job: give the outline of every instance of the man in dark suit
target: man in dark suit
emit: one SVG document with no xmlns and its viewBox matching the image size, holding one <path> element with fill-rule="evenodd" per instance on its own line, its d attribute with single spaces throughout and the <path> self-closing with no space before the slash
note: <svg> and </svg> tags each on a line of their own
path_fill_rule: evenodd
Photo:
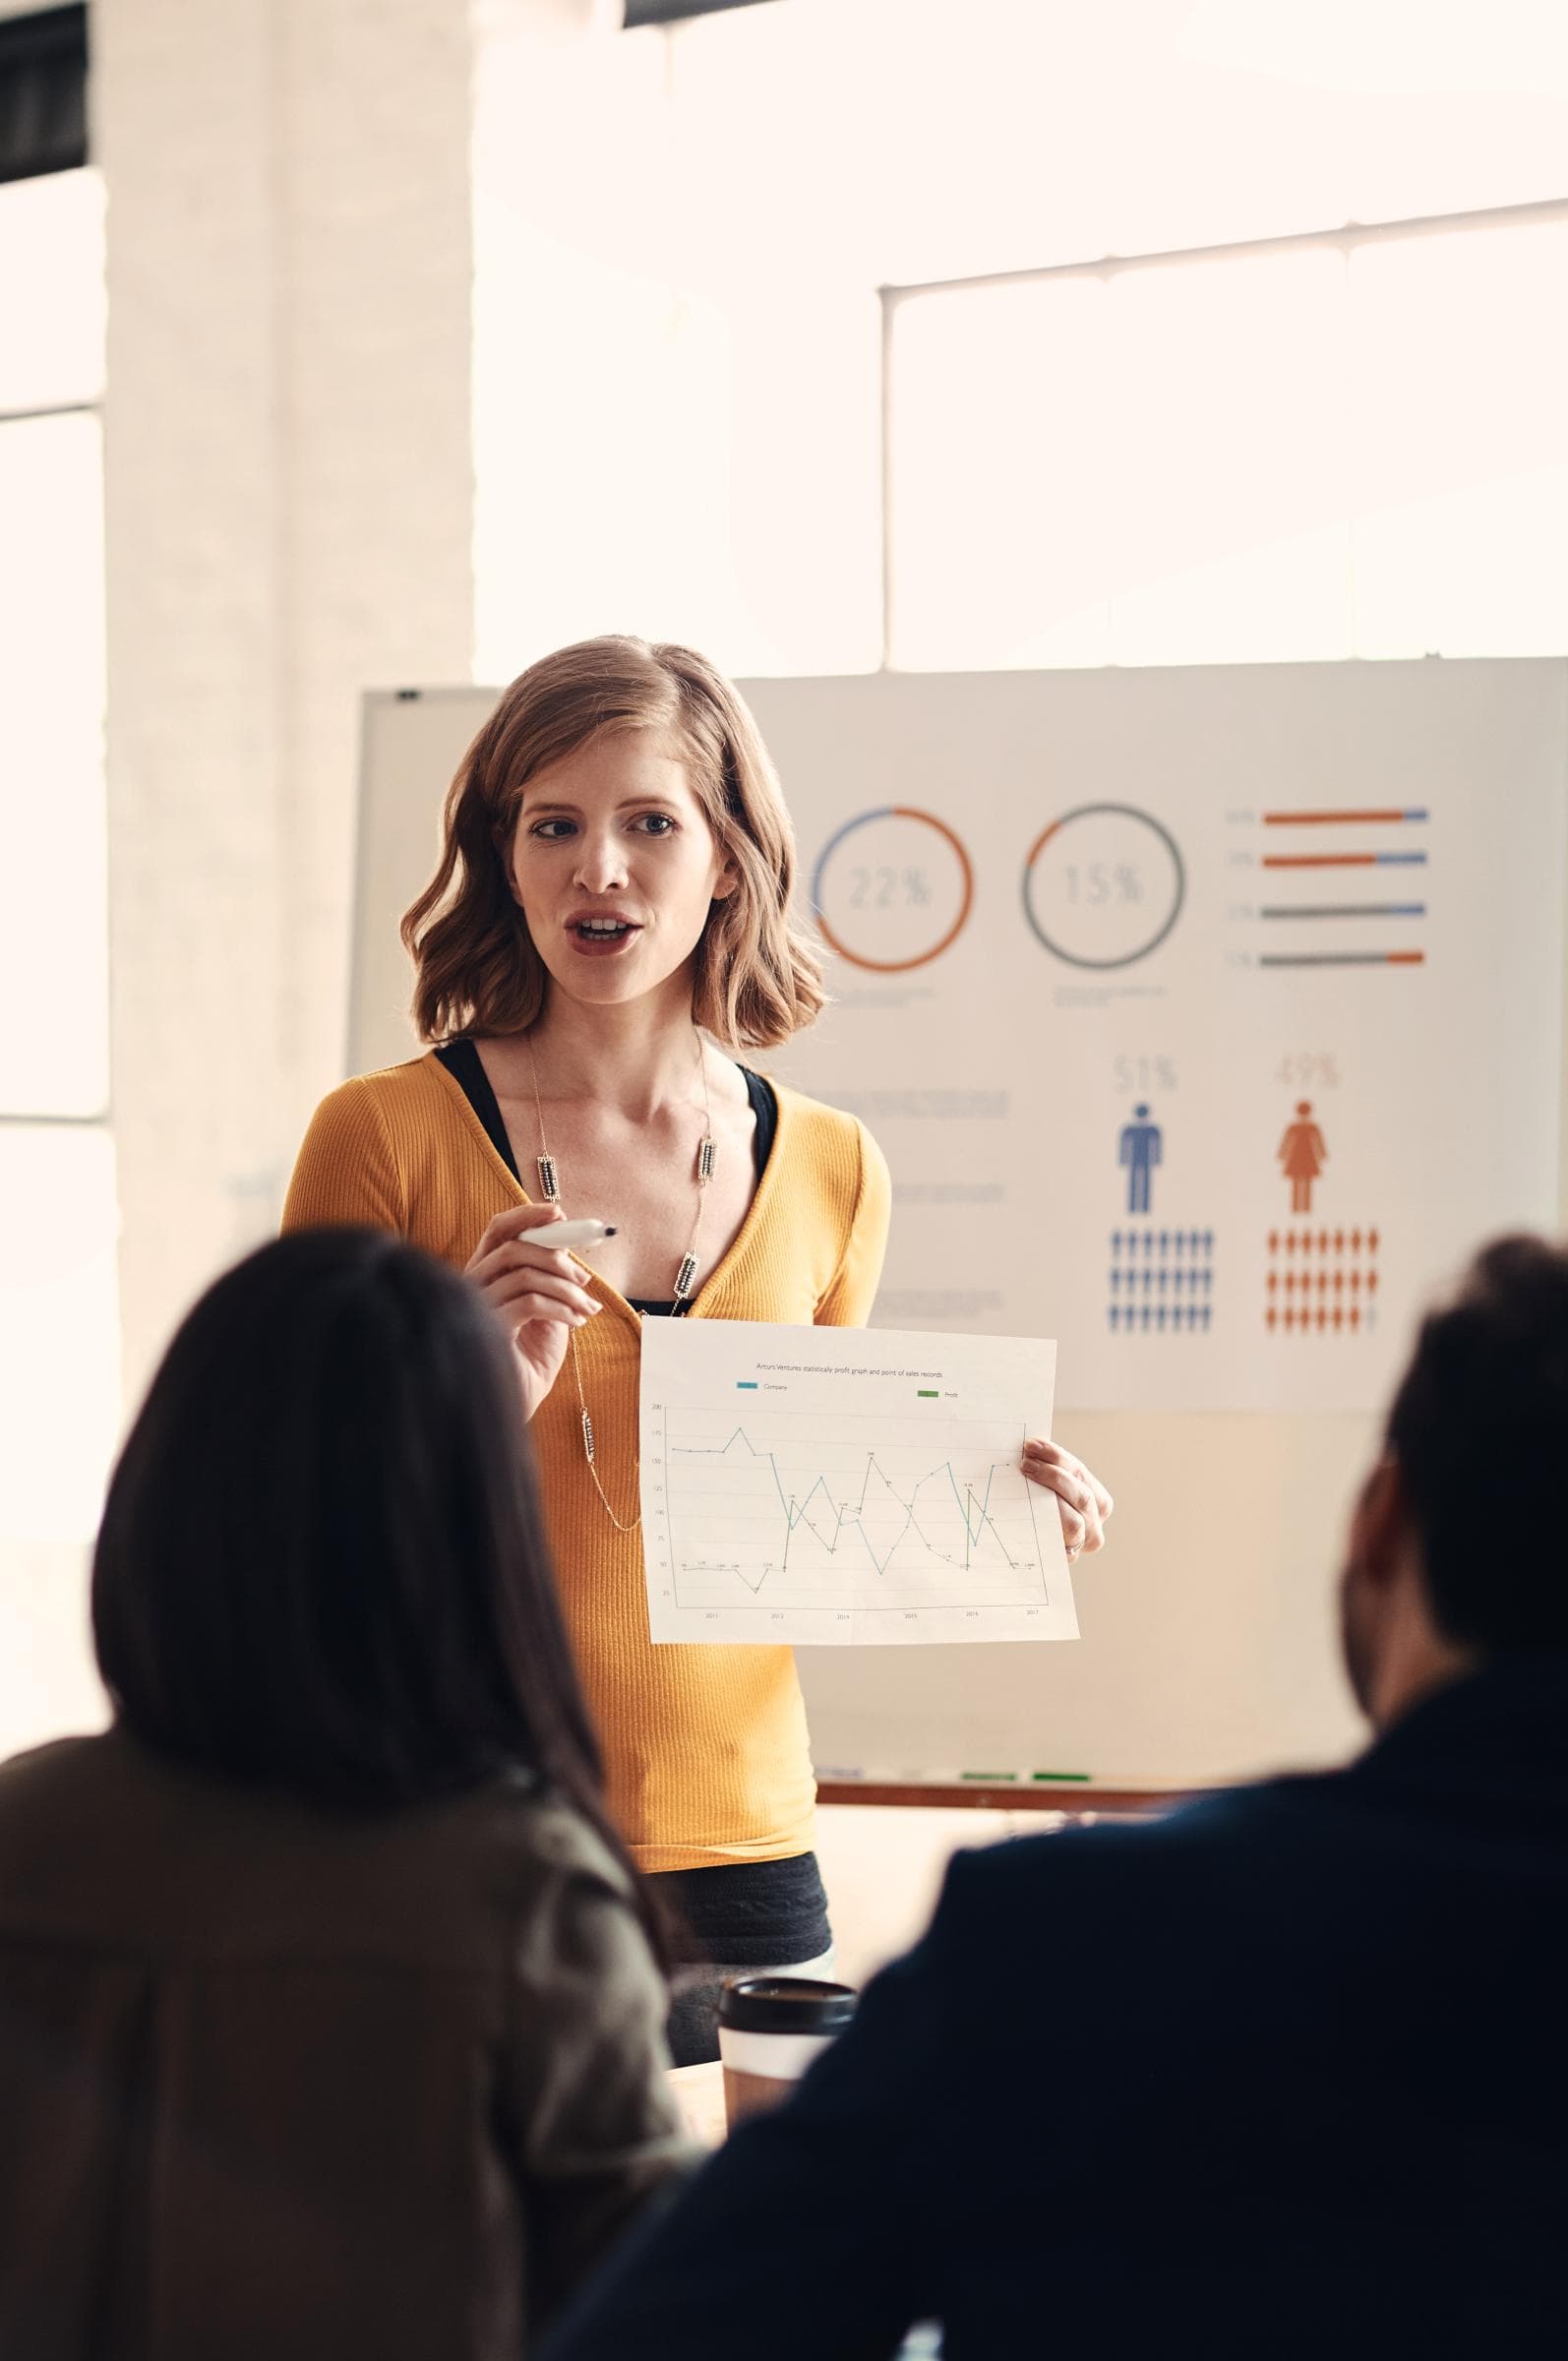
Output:
<svg viewBox="0 0 1568 2361">
<path fill-rule="evenodd" d="M 636 2231 L 547 2346 L 551 2361 L 874 2361 L 923 2318 L 943 2323 L 946 2361 L 1120 2361 L 1198 2352 L 1215 2361 L 1319 2361 L 1465 2354 L 1485 2361 L 1568 2350 L 1568 1254 L 1514 1239 L 1482 1253 L 1454 1303 L 1426 1321 L 1352 1520 L 1341 1590 L 1346 1665 L 1375 1740 L 1350 1768 L 1232 1791 L 1147 1826 L 1097 1828 L 957 1856 L 929 1933 L 868 1988 L 858 2018 L 784 2108 L 740 2130 L 664 2217 Z"/>
</svg>

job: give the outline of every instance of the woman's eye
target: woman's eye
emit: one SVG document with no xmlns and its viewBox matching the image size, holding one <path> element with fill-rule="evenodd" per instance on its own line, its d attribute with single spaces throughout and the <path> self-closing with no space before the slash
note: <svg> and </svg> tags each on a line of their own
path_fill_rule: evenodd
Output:
<svg viewBox="0 0 1568 2361">
<path fill-rule="evenodd" d="M 559 840 L 559 836 L 570 832 L 573 823 L 563 818 L 552 818 L 537 822 L 531 830 L 532 836 L 545 841 Z"/>
<path fill-rule="evenodd" d="M 642 816 L 640 823 L 645 832 L 655 835 L 664 835 L 672 832 L 676 824 L 672 816 L 665 814 L 651 813 Z"/>
</svg>

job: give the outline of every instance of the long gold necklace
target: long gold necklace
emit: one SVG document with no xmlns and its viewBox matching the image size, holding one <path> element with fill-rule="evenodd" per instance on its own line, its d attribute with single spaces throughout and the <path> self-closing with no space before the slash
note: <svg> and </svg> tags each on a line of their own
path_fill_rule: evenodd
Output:
<svg viewBox="0 0 1568 2361">
<path fill-rule="evenodd" d="M 697 1250 L 707 1190 L 717 1165 L 703 1045 L 699 1034 L 694 1032 L 704 1109 L 704 1131 L 697 1147 L 695 1165 L 696 1211 L 688 1246 L 675 1275 L 673 1291 L 675 1317 L 694 1293 L 698 1265 Z M 641 1524 L 640 1512 L 629 1523 L 621 1520 L 606 1494 L 596 1467 L 594 1431 L 583 1388 L 575 1330 L 569 1330 L 569 1341 L 579 1407 L 582 1443 L 590 1478 L 613 1526 L 619 1533 L 634 1533 Z M 563 1205 L 559 1167 L 549 1151 L 539 1088 L 536 1055 L 530 1035 L 525 1035 L 539 1136 L 539 1153 L 535 1161 L 541 1196 L 548 1204 Z"/>
</svg>

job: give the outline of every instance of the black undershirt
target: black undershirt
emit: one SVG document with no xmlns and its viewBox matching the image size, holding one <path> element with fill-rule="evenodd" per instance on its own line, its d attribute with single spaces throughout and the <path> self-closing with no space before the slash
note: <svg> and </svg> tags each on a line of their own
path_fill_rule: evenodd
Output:
<svg viewBox="0 0 1568 2361">
<path fill-rule="evenodd" d="M 520 1187 L 524 1185 L 499 1105 L 474 1042 L 465 1038 L 436 1047 L 435 1056 L 457 1081 L 496 1151 Z M 745 1066 L 741 1067 L 755 1124 L 754 1155 L 756 1181 L 761 1180 L 777 1131 L 777 1103 L 769 1083 Z M 678 1310 L 675 1301 L 627 1299 L 633 1309 L 647 1316 L 679 1316 L 687 1309 L 687 1302 Z"/>
<path fill-rule="evenodd" d="M 691 1962 L 713 1961 L 736 1967 L 784 1967 L 819 1957 L 831 1944 L 825 1898 L 814 1853 L 777 1860 L 724 1865 L 711 1869 L 659 1873 L 656 1882 L 674 1907 L 672 1935 L 678 1958 Z M 435 1056 L 459 1084 L 491 1143 L 520 1188 L 523 1183 L 495 1093 L 473 1041 L 465 1038 L 436 1047 Z M 777 1132 L 777 1101 L 768 1082 L 745 1066 L 741 1068 L 755 1122 L 754 1152 L 756 1180 L 761 1180 Z M 689 1306 L 672 1302 L 628 1299 L 633 1309 L 647 1316 L 681 1316 Z"/>
</svg>

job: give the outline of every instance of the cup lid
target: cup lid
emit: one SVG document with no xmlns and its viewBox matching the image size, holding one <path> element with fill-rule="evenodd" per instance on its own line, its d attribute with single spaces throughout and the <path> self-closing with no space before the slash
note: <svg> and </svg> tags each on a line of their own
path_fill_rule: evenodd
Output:
<svg viewBox="0 0 1568 2361">
<path fill-rule="evenodd" d="M 852 2021 L 858 1996 L 854 1987 L 810 1977 L 773 1975 L 743 1978 L 727 1983 L 720 1996 L 717 2022 L 730 2029 L 805 2035 L 839 2032 Z"/>
</svg>

